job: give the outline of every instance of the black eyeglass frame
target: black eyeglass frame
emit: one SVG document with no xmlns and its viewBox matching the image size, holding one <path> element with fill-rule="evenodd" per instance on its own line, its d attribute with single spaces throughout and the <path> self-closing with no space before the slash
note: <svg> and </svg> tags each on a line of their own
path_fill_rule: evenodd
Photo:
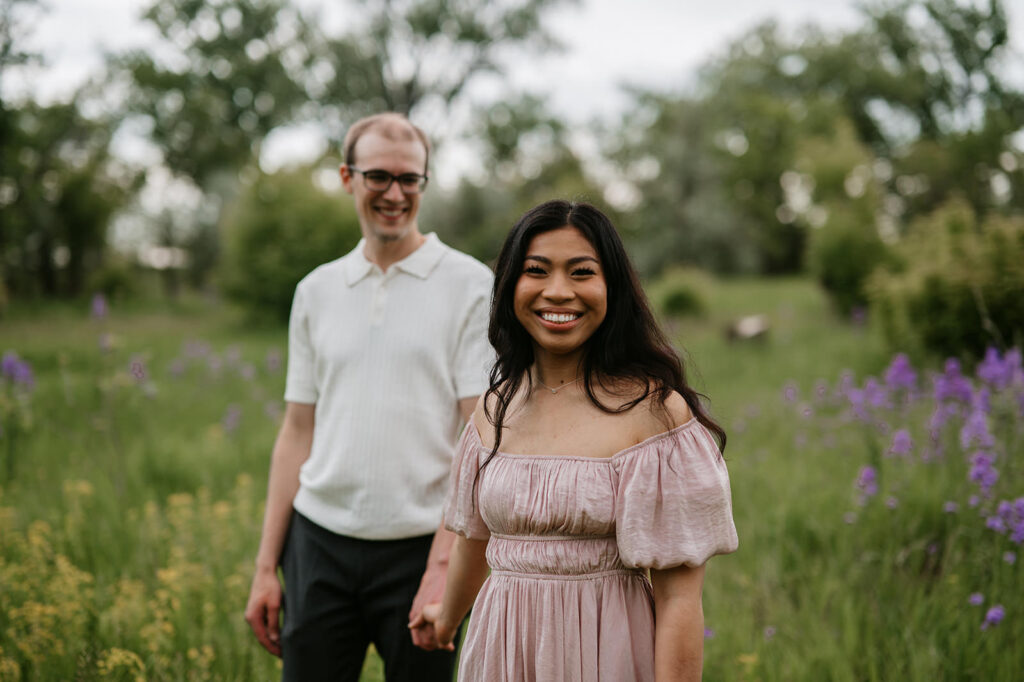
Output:
<svg viewBox="0 0 1024 682">
<path fill-rule="evenodd" d="M 427 186 L 430 177 L 427 174 L 407 173 L 396 175 L 382 169 L 375 169 L 363 170 L 352 166 L 348 166 L 349 171 L 363 175 L 367 188 L 374 192 L 378 192 L 382 193 L 387 192 L 397 179 L 401 192 L 407 195 L 415 195 L 423 193 Z M 370 173 L 377 173 L 388 176 L 387 184 L 383 188 L 379 189 L 370 186 L 367 176 Z M 410 179 L 415 178 L 416 180 L 415 191 L 408 191 L 403 183 L 402 178 Z"/>
</svg>

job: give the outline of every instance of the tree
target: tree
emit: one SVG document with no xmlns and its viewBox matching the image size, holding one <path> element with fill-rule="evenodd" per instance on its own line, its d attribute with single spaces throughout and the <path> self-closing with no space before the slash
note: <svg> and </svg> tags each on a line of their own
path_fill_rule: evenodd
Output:
<svg viewBox="0 0 1024 682">
<path fill-rule="evenodd" d="M 353 4 L 359 25 L 341 37 L 328 37 L 318 51 L 315 72 L 327 76 L 311 87 L 312 93 L 321 105 L 321 118 L 336 121 L 335 140 L 340 141 L 345 122 L 374 111 L 391 110 L 410 115 L 429 105 L 437 117 L 443 117 L 473 79 L 482 73 L 501 73 L 503 59 L 528 51 L 536 53 L 557 47 L 558 43 L 543 27 L 544 12 L 566 0 L 356 0 Z"/>
<path fill-rule="evenodd" d="M 100 266 L 105 248 L 107 225 L 112 215 L 124 204 L 136 184 L 137 172 L 110 157 L 110 141 L 118 120 L 107 116 L 86 117 L 82 112 L 84 102 L 93 95 L 88 85 L 66 102 L 42 105 L 31 100 L 0 101 L 0 233 L 1 291 L 5 290 L 16 296 L 67 296 L 82 293 L 90 273 Z M 29 12 L 39 7 L 33 0 L 3 0 L 0 10 L 0 87 L 12 71 L 39 63 L 39 56 L 23 49 Z"/>
<path fill-rule="evenodd" d="M 457 189 L 439 200 L 429 199 L 424 206 L 423 225 L 435 225 L 446 241 L 486 262 L 494 260 L 510 228 L 527 209 L 555 197 L 601 203 L 602 188 L 585 174 L 582 162 L 567 141 L 567 129 L 564 123 L 549 111 L 541 98 L 523 94 L 483 107 L 478 107 L 471 119 L 477 122 L 471 133 L 477 144 L 477 152 L 484 170 L 481 178 L 463 178 Z M 615 211 L 608 210 L 610 217 L 615 218 Z"/>
<path fill-rule="evenodd" d="M 797 271 L 804 266 L 808 230 L 825 222 L 828 202 L 815 175 L 798 169 L 802 140 L 829 137 L 847 122 L 873 159 L 845 169 L 853 187 L 863 180 L 880 184 L 873 217 L 868 210 L 862 227 L 897 238 L 915 216 L 926 214 L 960 191 L 980 217 L 989 212 L 1010 213 L 1024 209 L 1024 182 L 1015 171 L 1021 164 L 1021 154 L 1011 145 L 1011 136 L 1024 125 L 1024 94 L 1013 88 L 1005 78 L 1008 33 L 1002 2 L 991 0 L 983 7 L 944 0 L 909 0 L 866 7 L 864 26 L 837 36 L 807 26 L 798 40 L 786 37 L 770 22 L 750 31 L 705 65 L 693 91 L 684 95 L 642 95 L 610 154 L 619 162 L 622 176 L 634 182 L 645 200 L 637 209 L 637 222 L 656 234 L 660 247 L 647 249 L 653 269 L 672 261 L 695 262 L 721 270 L 754 269 L 765 273 Z"/>
</svg>

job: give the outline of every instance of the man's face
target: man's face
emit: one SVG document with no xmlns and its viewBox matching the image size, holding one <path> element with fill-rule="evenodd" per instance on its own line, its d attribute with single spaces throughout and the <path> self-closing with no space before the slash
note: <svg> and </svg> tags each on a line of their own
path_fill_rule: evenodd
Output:
<svg viewBox="0 0 1024 682">
<path fill-rule="evenodd" d="M 380 242 L 396 242 L 419 233 L 417 222 L 420 194 L 405 194 L 397 181 L 392 182 L 390 187 L 384 192 L 370 190 L 362 173 L 355 172 L 346 164 L 340 168 L 344 189 L 353 196 L 363 236 L 368 240 L 376 240 Z M 363 134 L 355 145 L 353 166 L 361 171 L 382 170 L 396 176 L 410 173 L 425 174 L 426 150 L 418 140 L 391 140 L 371 130 Z"/>
</svg>

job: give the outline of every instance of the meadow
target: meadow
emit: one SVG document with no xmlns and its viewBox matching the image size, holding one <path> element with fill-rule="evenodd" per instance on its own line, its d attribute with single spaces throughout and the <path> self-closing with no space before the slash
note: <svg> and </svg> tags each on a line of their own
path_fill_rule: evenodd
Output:
<svg viewBox="0 0 1024 682">
<path fill-rule="evenodd" d="M 894 357 L 869 324 L 837 319 L 813 283 L 797 279 L 712 282 L 705 290 L 708 314 L 667 322 L 672 334 L 688 351 L 694 383 L 709 395 L 713 412 L 725 427 L 740 552 L 710 561 L 705 592 L 705 680 L 802 680 L 1016 680 L 1024 669 L 1020 592 L 1024 533 L 1024 378 L 1019 353 L 995 353 L 977 368 Z M 68 305 L 13 309 L 0 323 L 0 646 L 0 680 L 274 680 L 278 662 L 259 648 L 242 619 L 260 527 L 269 451 L 283 408 L 285 329 L 251 327 L 223 304 L 196 298 L 173 304 Z M 730 320 L 750 312 L 767 314 L 771 330 L 762 340 L 729 343 L 722 332 Z M 382 680 L 379 659 L 370 653 L 363 680 Z"/>
</svg>

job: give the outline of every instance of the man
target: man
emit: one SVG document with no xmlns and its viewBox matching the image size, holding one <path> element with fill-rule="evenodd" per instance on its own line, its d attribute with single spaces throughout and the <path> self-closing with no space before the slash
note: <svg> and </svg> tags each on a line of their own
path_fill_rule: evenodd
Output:
<svg viewBox="0 0 1024 682">
<path fill-rule="evenodd" d="M 283 658 L 284 681 L 358 680 L 368 644 L 373 643 L 384 661 L 387 680 L 451 680 L 455 655 L 436 649 L 431 628 L 407 629 L 426 603 L 441 600 L 452 534 L 439 526 L 455 439 L 484 388 L 491 353 L 485 337 L 492 274 L 483 264 L 420 232 L 417 217 L 421 195 L 426 186 L 429 148 L 425 135 L 401 115 L 386 112 L 357 121 L 346 134 L 341 179 L 354 200 L 363 238 L 352 252 L 313 271 L 297 285 L 290 320 L 285 416 L 272 453 L 265 518 L 246 618 L 262 646 Z M 277 566 L 282 567 L 286 592 L 283 599 Z M 284 623 L 279 632 L 279 609 L 284 609 Z"/>
</svg>

